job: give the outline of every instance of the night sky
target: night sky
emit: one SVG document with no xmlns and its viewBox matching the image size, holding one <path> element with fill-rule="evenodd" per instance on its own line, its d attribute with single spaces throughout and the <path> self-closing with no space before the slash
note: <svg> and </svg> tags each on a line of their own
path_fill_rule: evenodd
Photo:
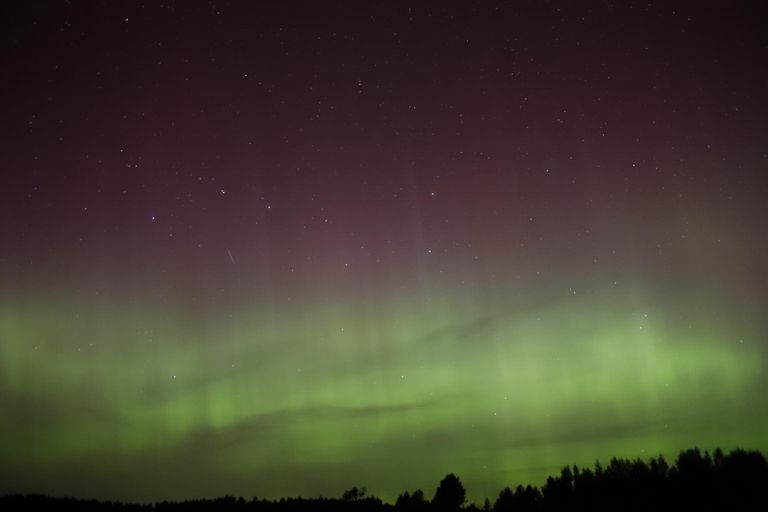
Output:
<svg viewBox="0 0 768 512">
<path fill-rule="evenodd" d="M 337 495 L 355 485 L 390 501 L 405 489 L 423 488 L 429 498 L 445 473 L 457 473 L 475 501 L 511 484 L 538 484 L 565 464 L 591 465 L 597 458 L 673 455 L 688 446 L 768 449 L 768 28 L 765 2 L 605 2 L 176 2 L 3 2 L 0 16 L 0 490 L 143 501 L 233 494 L 260 497 Z"/>
</svg>

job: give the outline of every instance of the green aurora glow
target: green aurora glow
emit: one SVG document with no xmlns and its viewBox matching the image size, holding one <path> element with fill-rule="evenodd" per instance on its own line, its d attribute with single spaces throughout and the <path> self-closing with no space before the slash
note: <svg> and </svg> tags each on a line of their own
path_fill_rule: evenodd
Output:
<svg viewBox="0 0 768 512">
<path fill-rule="evenodd" d="M 407 487 L 433 488 L 440 476 L 453 470 L 462 476 L 475 499 L 490 495 L 509 483 L 538 483 L 565 463 L 590 464 L 596 457 L 670 455 L 689 445 L 766 447 L 765 354 L 755 343 L 761 329 L 742 330 L 734 337 L 720 319 L 684 319 L 679 307 L 674 314 L 637 296 L 619 300 L 611 291 L 582 298 L 572 294 L 536 305 L 519 300 L 504 312 L 485 300 L 441 292 L 442 301 L 403 298 L 370 302 L 351 301 L 279 309 L 256 304 L 231 313 L 194 318 L 171 314 L 168 307 L 67 304 L 54 298 L 34 307 L 21 299 L 2 301 L 0 436 L 14 441 L 5 449 L 4 481 L 17 489 L 136 499 L 136 489 L 123 486 L 138 471 L 145 483 L 137 498 L 189 497 L 188 479 L 195 481 L 194 495 L 316 495 L 357 483 L 388 500 Z"/>
</svg>

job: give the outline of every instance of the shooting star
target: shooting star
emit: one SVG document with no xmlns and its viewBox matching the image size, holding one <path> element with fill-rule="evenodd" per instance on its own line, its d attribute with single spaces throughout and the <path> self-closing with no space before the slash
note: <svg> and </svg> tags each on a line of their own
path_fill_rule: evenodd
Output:
<svg viewBox="0 0 768 512">
<path fill-rule="evenodd" d="M 227 247 L 226 251 L 230 260 L 231 261 L 233 265 L 237 263 L 236 262 L 232 254 L 228 248 Z"/>
</svg>

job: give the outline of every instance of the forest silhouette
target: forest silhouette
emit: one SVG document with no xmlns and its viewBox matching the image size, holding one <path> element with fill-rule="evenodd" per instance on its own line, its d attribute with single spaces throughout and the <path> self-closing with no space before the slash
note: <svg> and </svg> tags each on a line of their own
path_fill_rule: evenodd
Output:
<svg viewBox="0 0 768 512">
<path fill-rule="evenodd" d="M 672 465 L 662 455 L 648 460 L 612 458 L 604 467 L 598 460 L 592 468 L 563 467 L 558 475 L 549 477 L 541 488 L 530 485 L 503 488 L 495 498 L 488 498 L 481 504 L 467 503 L 465 488 L 457 475 L 449 474 L 441 479 L 430 501 L 421 489 L 403 492 L 392 505 L 368 494 L 365 487 L 352 487 L 339 498 L 284 498 L 273 500 L 228 496 L 179 502 L 160 502 L 148 505 L 69 498 L 56 498 L 40 495 L 8 495 L 0 497 L 0 510 L 36 509 L 57 510 L 245 510 L 284 512 L 315 511 L 365 512 L 369 511 L 420 512 L 494 511 L 501 512 L 567 510 L 613 511 L 690 510 L 765 510 L 768 505 L 768 462 L 760 451 L 737 449 L 726 454 L 718 448 L 711 453 L 694 448 L 681 451 Z"/>
</svg>

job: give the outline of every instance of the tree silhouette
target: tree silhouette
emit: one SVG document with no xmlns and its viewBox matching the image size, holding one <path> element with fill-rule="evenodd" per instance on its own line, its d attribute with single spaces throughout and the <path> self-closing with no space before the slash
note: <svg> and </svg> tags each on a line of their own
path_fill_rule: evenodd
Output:
<svg viewBox="0 0 768 512">
<path fill-rule="evenodd" d="M 459 479 L 455 474 L 451 473 L 446 476 L 440 483 L 437 489 L 431 504 L 438 509 L 448 511 L 459 510 L 466 500 L 466 491 Z"/>
<path fill-rule="evenodd" d="M 542 493 L 545 499 L 548 503 L 553 504 L 556 508 L 564 506 L 572 498 L 573 484 L 573 474 L 570 468 L 566 466 L 562 468 L 560 478 L 550 476 L 542 489 Z"/>
<path fill-rule="evenodd" d="M 421 489 L 417 489 L 410 494 L 406 491 L 398 497 L 395 506 L 397 509 L 407 511 L 416 511 L 425 510 L 429 505 L 427 501 L 425 500 L 423 491 Z"/>
<path fill-rule="evenodd" d="M 366 494 L 366 487 L 357 488 L 359 487 L 352 487 L 352 488 L 344 492 L 342 496 L 342 501 L 355 501 L 360 500 L 364 498 Z"/>
<path fill-rule="evenodd" d="M 515 506 L 515 497 L 513 493 L 509 487 L 505 487 L 499 494 L 494 504 L 493 508 L 494 512 L 499 512 L 510 511 L 514 510 Z"/>
<path fill-rule="evenodd" d="M 410 492 L 406 491 L 397 497 L 397 501 L 396 499 L 395 507 L 401 509 L 409 509 L 411 502 L 411 497 Z"/>
<path fill-rule="evenodd" d="M 254 498 L 250 501 L 233 496 L 178 502 L 163 502 L 145 505 L 29 495 L 14 495 L 0 496 L 0 510 L 34 509 L 75 511 L 112 510 L 145 512 L 200 510 L 250 510 L 256 512 L 419 512 L 459 512 L 478 512 L 491 509 L 495 512 L 514 512 L 564 510 L 615 511 L 687 511 L 768 510 L 768 462 L 760 451 L 734 450 L 727 454 L 718 449 L 710 454 L 694 448 L 681 452 L 672 465 L 661 456 L 647 460 L 612 458 L 605 467 L 596 461 L 594 468 L 564 467 L 558 475 L 549 477 L 541 490 L 532 485 L 503 488 L 492 506 L 487 500 L 480 509 L 474 504 L 466 504 L 466 491 L 456 475 L 450 473 L 440 483 L 431 504 L 426 501 L 421 490 L 401 493 L 394 506 L 382 502 L 379 498 L 368 496 L 365 488 L 352 487 L 339 498 L 283 498 L 273 501 Z"/>
</svg>

